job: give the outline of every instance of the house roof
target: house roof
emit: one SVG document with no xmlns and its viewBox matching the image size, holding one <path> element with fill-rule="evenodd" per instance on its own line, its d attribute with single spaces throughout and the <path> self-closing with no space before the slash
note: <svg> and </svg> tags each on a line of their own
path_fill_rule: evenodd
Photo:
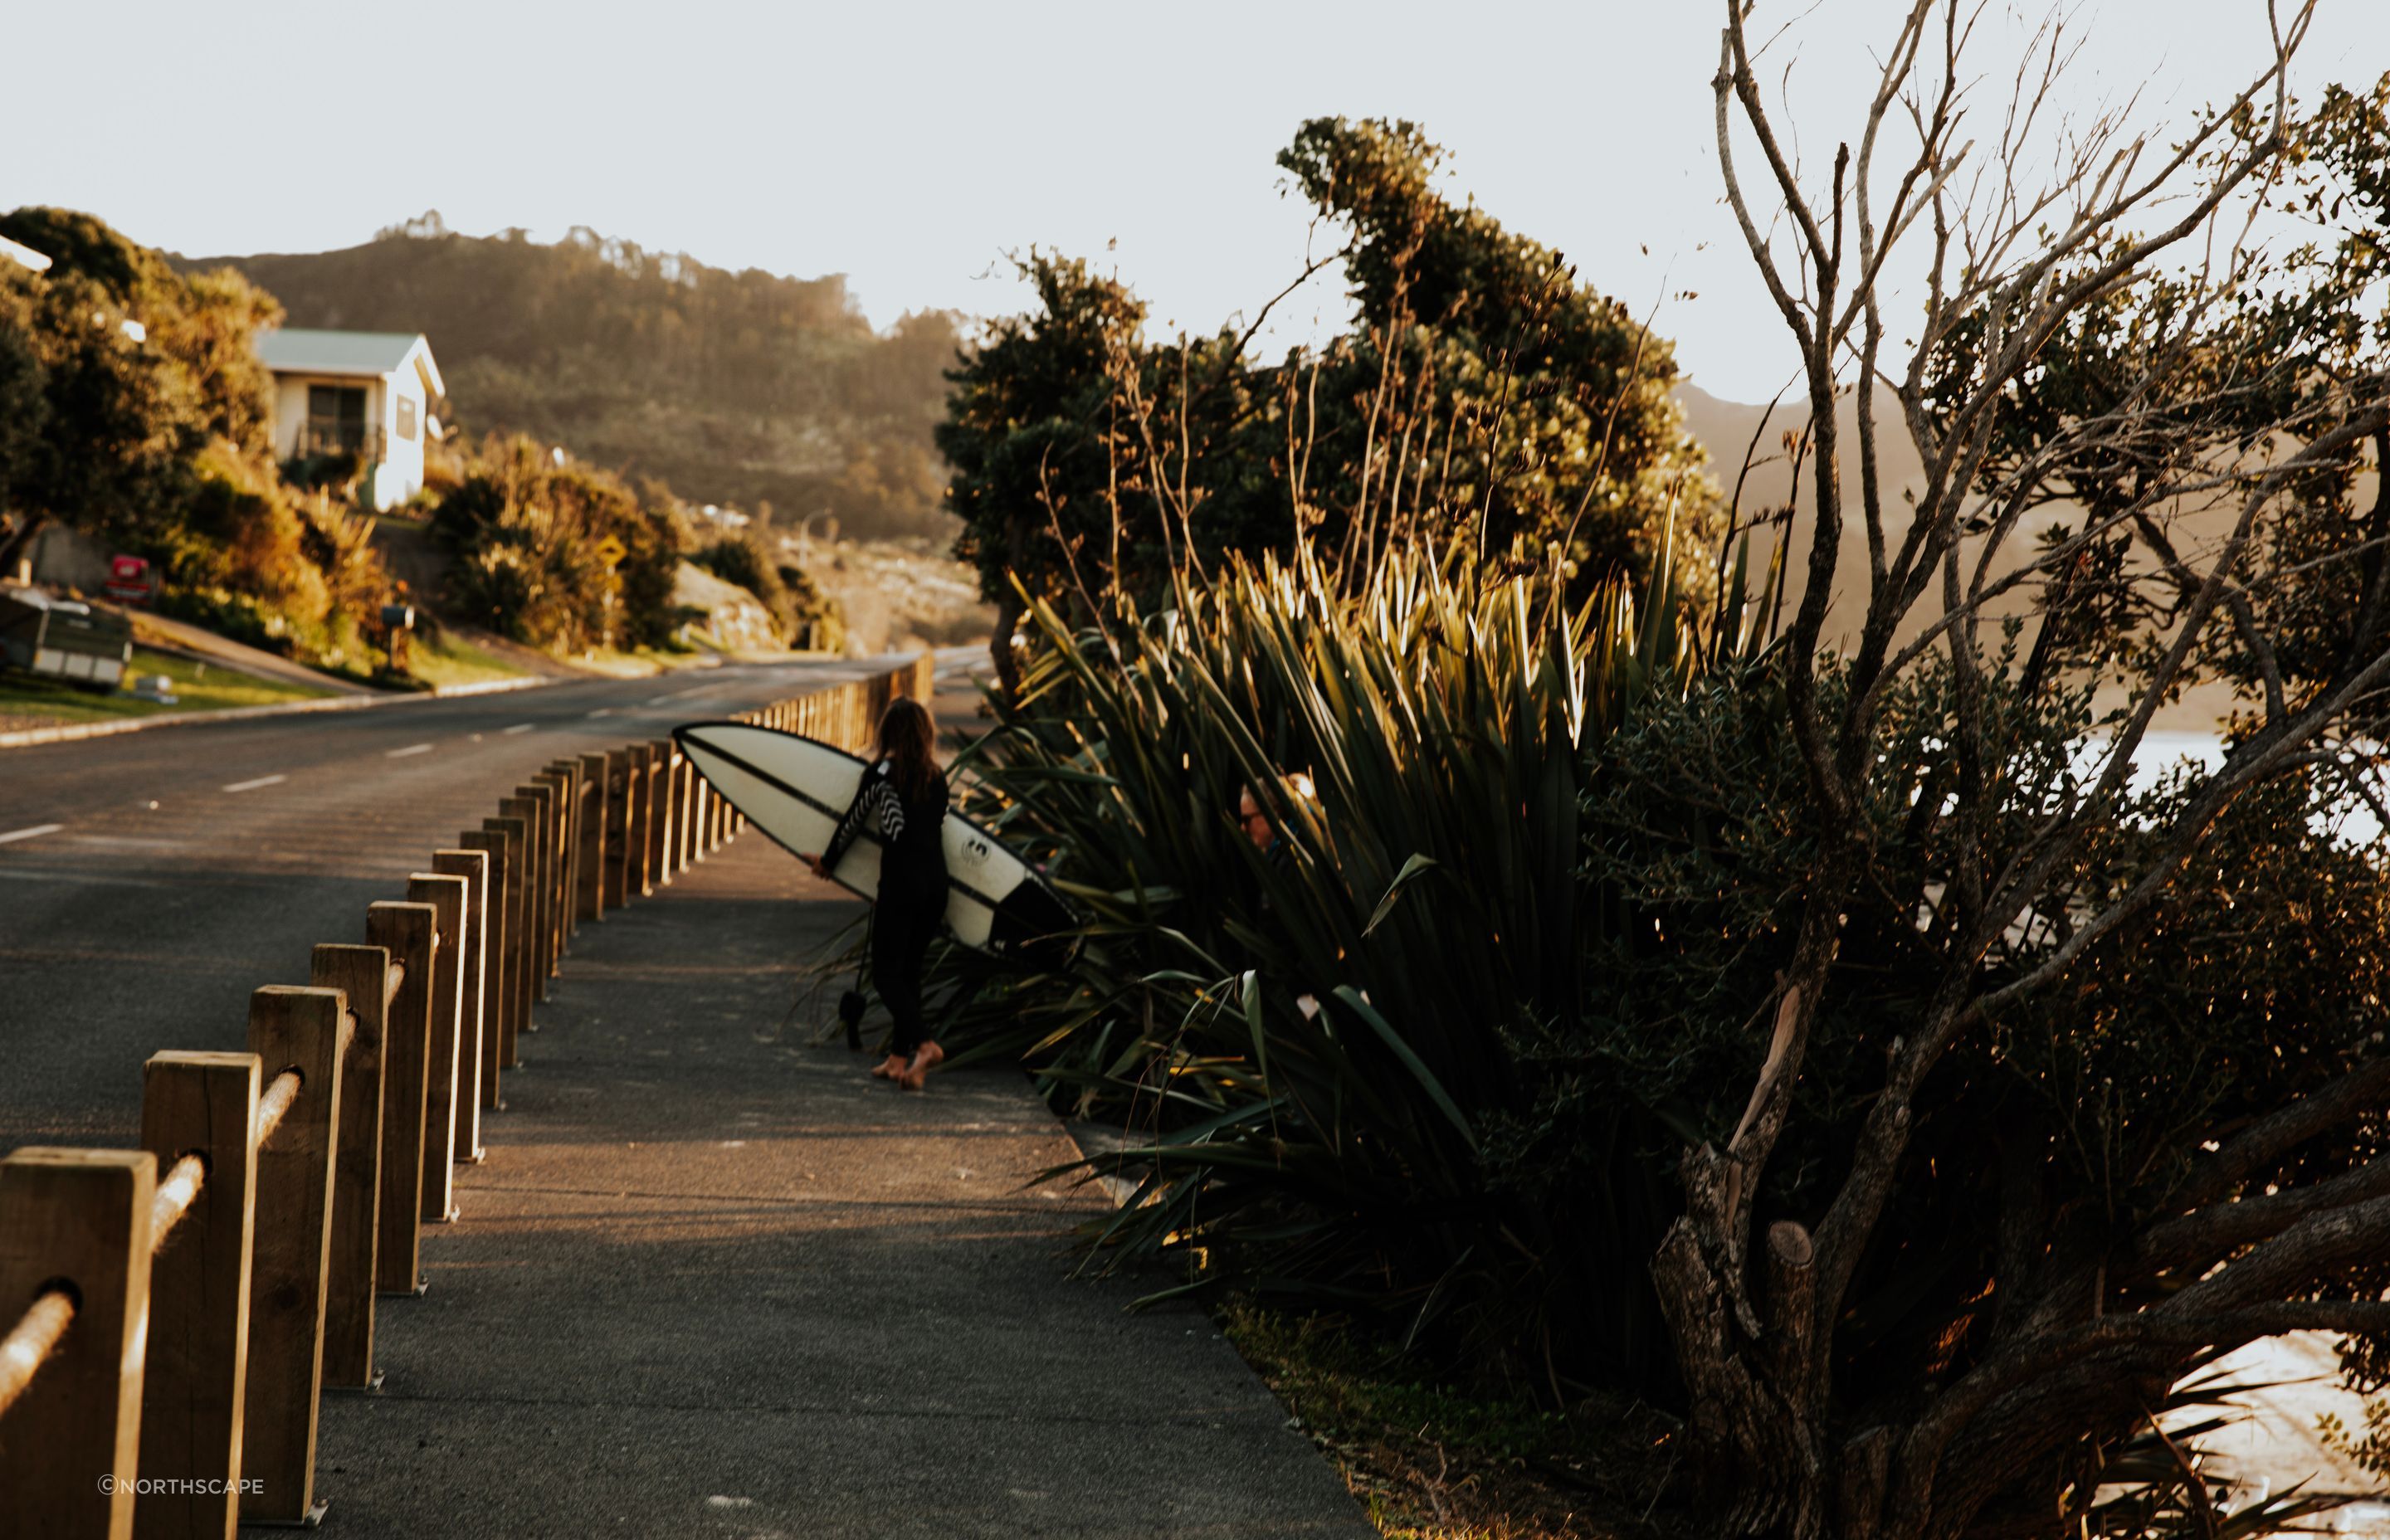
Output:
<svg viewBox="0 0 2390 1540">
<path fill-rule="evenodd" d="M 445 391 L 426 339 L 419 334 L 383 333 L 285 328 L 260 336 L 255 346 L 260 360 L 276 373 L 379 377 L 396 373 L 412 363 L 421 376 L 428 392 L 436 398 Z"/>
</svg>

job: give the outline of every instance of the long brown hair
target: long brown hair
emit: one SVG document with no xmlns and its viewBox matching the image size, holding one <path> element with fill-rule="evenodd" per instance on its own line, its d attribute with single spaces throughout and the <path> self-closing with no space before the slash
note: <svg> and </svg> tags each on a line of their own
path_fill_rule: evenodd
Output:
<svg viewBox="0 0 2390 1540">
<path fill-rule="evenodd" d="M 901 798 L 909 802 L 926 800 L 940 776 L 934 754 L 934 725 L 926 706 L 906 697 L 891 701 L 880 722 L 875 759 L 891 761 L 891 778 Z"/>
</svg>

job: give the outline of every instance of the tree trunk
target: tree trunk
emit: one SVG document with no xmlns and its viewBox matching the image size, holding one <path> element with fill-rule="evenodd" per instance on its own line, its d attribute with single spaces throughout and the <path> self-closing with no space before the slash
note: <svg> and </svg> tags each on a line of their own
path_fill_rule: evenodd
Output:
<svg viewBox="0 0 2390 1540">
<path fill-rule="evenodd" d="M 1008 590 L 998 602 L 990 648 L 1002 699 L 1008 709 L 1018 704 L 1020 688 L 1019 667 L 1013 646 L 1014 635 L 1024 607 L 1017 593 Z"/>
</svg>

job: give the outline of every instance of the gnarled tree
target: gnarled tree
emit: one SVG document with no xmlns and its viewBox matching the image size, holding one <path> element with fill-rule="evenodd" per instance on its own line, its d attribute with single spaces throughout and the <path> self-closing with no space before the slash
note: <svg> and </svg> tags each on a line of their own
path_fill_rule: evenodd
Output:
<svg viewBox="0 0 2390 1540">
<path fill-rule="evenodd" d="M 2379 474 L 2389 423 L 2375 257 L 2384 232 L 2379 101 L 2340 94 L 2299 121 L 2287 75 L 2313 7 L 2276 16 L 2247 88 L 2164 143 L 2110 115 L 2049 133 L 2050 86 L 2069 50 L 2053 21 L 2011 96 L 1977 128 L 1963 66 L 1978 8 L 1959 0 L 1917 0 L 1902 19 L 1857 133 L 1820 184 L 1805 174 L 1764 89 L 1750 0 L 1726 0 L 1715 123 L 1728 201 L 1800 357 L 1814 440 L 1814 527 L 1778 671 L 1794 806 L 1776 813 L 1807 844 L 1792 880 L 1772 1035 L 1748 1048 L 1741 1117 L 1684 1154 L 1685 1205 L 1652 1265 L 1702 1454 L 1722 1472 L 1728 1534 L 1908 1537 L 2096 1531 L 2103 1457 L 2194 1367 L 2256 1338 L 2307 1328 L 2390 1339 L 2390 1064 L 2377 994 L 2287 988 L 2281 951 L 2237 959 L 2283 1009 L 2217 1032 L 2216 1054 L 2250 1056 L 2246 1072 L 2218 1078 L 2196 1030 L 2101 995 L 2101 970 L 2165 955 L 2215 979 L 2254 935 L 2236 902 L 2312 945 L 2306 905 L 2380 883 L 2379 857 L 2332 841 L 2315 823 L 2370 801 L 2390 672 L 2390 576 Z M 2151 731 L 2162 706 L 2202 680 L 2229 680 L 2240 695 L 2220 764 L 2150 787 Z M 2041 1084 L 2076 1074 L 2076 1106 L 1990 1103 L 1972 1092 L 2038 1042 Z M 1871 984 L 1842 955 L 1895 933 L 1908 989 L 1897 1017 L 1852 1007 Z M 2144 1115 L 2091 1180 L 2076 1170 L 2090 1104 L 2134 1096 Z M 2334 199 L 2322 244 L 2279 254 L 2262 236 L 2327 182 Z M 1888 486 L 1881 446 L 1906 432 L 1924 464 L 1916 485 Z M 1936 1211 L 1952 1201 L 1990 1206 L 1980 1245 Z M 2288 907 L 2249 886 L 2278 868 L 2299 873 Z M 2017 170 L 2054 145 L 2056 173 L 2035 187 Z M 1857 435 L 1844 443 L 1835 408 L 1855 391 Z M 1932 1314 L 1896 1342 L 1883 1323 Z"/>
</svg>

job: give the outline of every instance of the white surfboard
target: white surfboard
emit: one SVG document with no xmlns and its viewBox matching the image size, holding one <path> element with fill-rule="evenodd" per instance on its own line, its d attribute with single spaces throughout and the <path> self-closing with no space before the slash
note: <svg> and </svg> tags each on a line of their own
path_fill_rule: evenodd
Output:
<svg viewBox="0 0 2390 1540">
<path fill-rule="evenodd" d="M 709 783 L 758 828 L 792 853 L 810 854 L 826 851 L 867 770 L 866 761 L 818 740 L 751 724 L 723 721 L 692 724 L 675 728 L 674 737 Z M 976 822 L 950 811 L 942 829 L 949 888 L 945 925 L 957 941 L 976 949 L 1048 967 L 1067 961 L 1066 934 L 1076 922 L 1066 904 L 1030 864 Z M 867 899 L 877 895 L 882 841 L 868 830 L 854 841 L 829 877 Z"/>
</svg>

